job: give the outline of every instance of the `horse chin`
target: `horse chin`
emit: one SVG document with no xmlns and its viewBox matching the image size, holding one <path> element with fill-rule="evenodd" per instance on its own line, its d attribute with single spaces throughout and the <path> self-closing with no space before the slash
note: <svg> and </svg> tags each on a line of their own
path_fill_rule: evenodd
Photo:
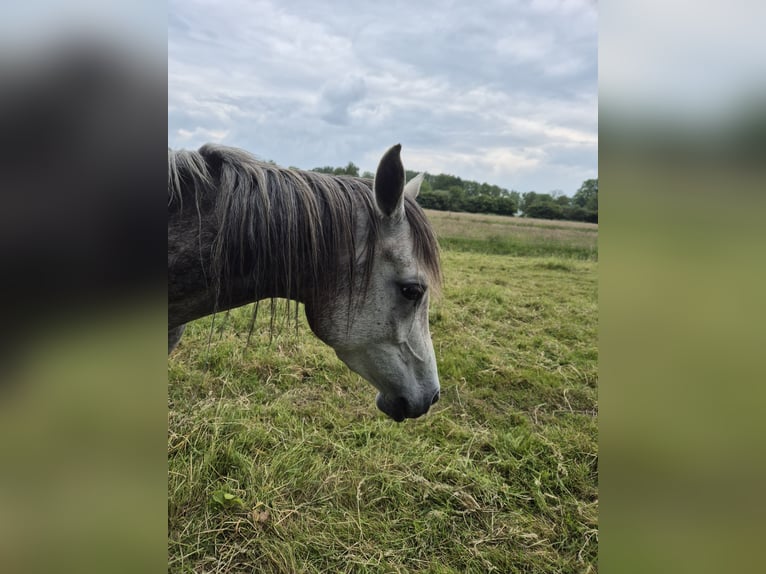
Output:
<svg viewBox="0 0 766 574">
<path fill-rule="evenodd" d="M 398 423 L 403 421 L 406 417 L 406 401 L 402 397 L 395 399 L 391 399 L 379 393 L 376 398 L 376 405 L 379 410 Z"/>
</svg>

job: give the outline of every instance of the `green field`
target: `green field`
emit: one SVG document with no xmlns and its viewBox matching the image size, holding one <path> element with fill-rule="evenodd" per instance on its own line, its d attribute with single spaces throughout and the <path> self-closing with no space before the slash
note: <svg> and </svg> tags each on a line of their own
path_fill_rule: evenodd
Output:
<svg viewBox="0 0 766 574">
<path fill-rule="evenodd" d="M 269 333 L 268 310 L 261 313 L 249 346 L 245 346 L 251 314 L 250 306 L 217 318 L 212 331 L 210 317 L 189 325 L 179 347 L 169 359 L 168 512 L 169 572 L 455 572 L 597 572 L 598 523 L 597 372 L 597 225 L 439 212 L 428 212 L 441 241 L 445 283 L 441 298 L 431 304 L 431 330 L 441 377 L 442 398 L 425 417 L 396 424 L 374 408 L 375 389 L 345 367 L 310 331 L 302 315 L 297 328 L 280 311 L 273 337 Z"/>
</svg>

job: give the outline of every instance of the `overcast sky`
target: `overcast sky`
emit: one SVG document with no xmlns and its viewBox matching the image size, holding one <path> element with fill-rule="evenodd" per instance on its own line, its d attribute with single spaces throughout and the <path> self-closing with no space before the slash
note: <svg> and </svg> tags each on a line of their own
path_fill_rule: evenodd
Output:
<svg viewBox="0 0 766 574">
<path fill-rule="evenodd" d="M 585 179 L 597 177 L 597 11 L 595 0 L 530 1 L 486 0 L 479 2 L 423 1 L 201 0 L 170 0 L 168 27 L 168 146 L 191 149 L 210 141 L 241 147 L 281 165 L 307 168 L 353 162 L 363 170 L 373 171 L 382 153 L 391 145 L 400 142 L 406 169 L 451 174 L 520 191 L 574 193 Z"/>
</svg>

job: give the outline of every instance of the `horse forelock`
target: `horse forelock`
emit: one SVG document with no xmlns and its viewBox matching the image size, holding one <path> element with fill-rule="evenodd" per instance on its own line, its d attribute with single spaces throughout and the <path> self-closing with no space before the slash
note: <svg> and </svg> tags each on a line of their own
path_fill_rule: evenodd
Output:
<svg viewBox="0 0 766 574">
<path fill-rule="evenodd" d="M 216 225 L 215 236 L 209 254 L 209 274 L 218 300 L 226 286 L 221 279 L 235 270 L 254 281 L 255 293 L 302 292 L 303 296 L 319 301 L 327 293 L 342 286 L 350 290 L 352 298 L 364 298 L 369 284 L 379 229 L 371 180 L 284 168 L 258 160 L 248 152 L 225 146 L 208 144 L 196 151 L 169 151 L 168 193 L 170 205 L 177 201 L 182 210 L 184 194 L 192 194 L 199 214 L 202 197 L 213 204 Z M 408 196 L 404 204 L 406 217 L 412 231 L 415 255 L 437 293 L 441 281 L 438 243 L 422 209 Z M 355 257 L 360 251 L 364 262 L 356 278 Z M 360 225 L 366 229 L 361 245 L 357 246 L 357 230 Z M 360 291 L 352 292 L 359 285 Z"/>
</svg>

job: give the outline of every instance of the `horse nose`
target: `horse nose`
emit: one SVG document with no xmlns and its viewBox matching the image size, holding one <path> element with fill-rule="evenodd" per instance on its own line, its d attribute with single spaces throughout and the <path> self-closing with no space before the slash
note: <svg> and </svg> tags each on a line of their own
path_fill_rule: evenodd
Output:
<svg viewBox="0 0 766 574">
<path fill-rule="evenodd" d="M 431 405 L 434 405 L 439 400 L 440 396 L 440 391 L 437 390 L 433 396 L 431 401 Z"/>
</svg>

